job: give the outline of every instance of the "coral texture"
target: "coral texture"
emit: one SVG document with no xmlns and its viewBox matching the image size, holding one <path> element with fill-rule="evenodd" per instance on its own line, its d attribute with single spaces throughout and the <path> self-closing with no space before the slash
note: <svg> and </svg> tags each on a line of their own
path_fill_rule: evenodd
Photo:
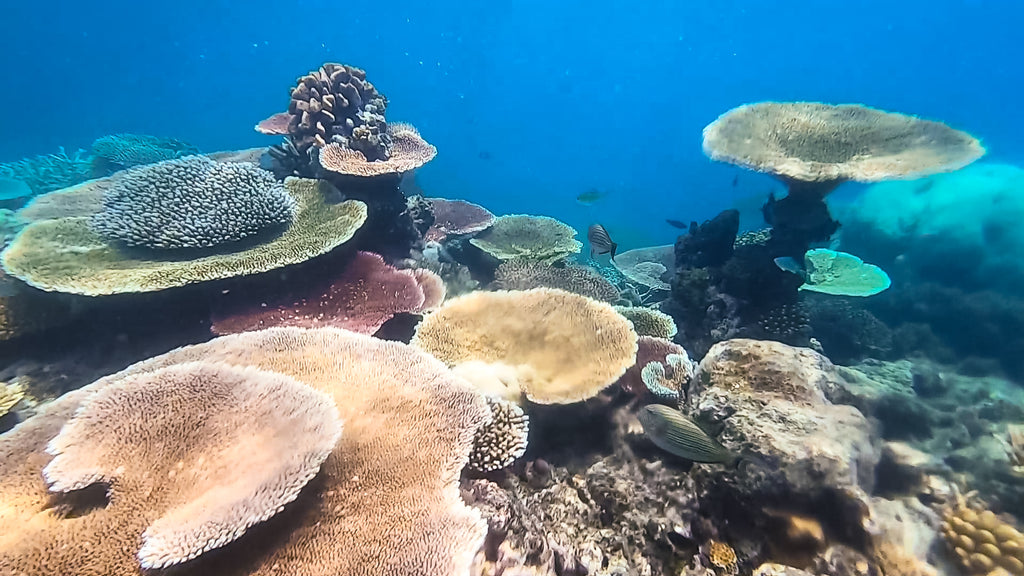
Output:
<svg viewBox="0 0 1024 576">
<path fill-rule="evenodd" d="M 615 306 L 616 311 L 632 322 L 634 329 L 639 336 L 649 336 L 659 338 L 670 339 L 676 335 L 677 328 L 672 317 L 658 310 L 642 306 L 633 307 Z"/>
<path fill-rule="evenodd" d="M 634 395 L 645 396 L 648 392 L 647 387 L 642 377 L 642 370 L 652 362 L 665 363 L 669 355 L 687 355 L 686 351 L 680 346 L 666 339 L 647 336 L 639 336 L 637 352 L 634 363 L 623 375 L 618 382 L 621 388 Z"/>
<path fill-rule="evenodd" d="M 490 227 L 470 240 L 471 244 L 501 261 L 516 259 L 529 260 L 550 263 L 560 260 L 571 254 L 580 252 L 582 243 L 574 239 L 577 233 L 573 228 L 553 218 L 543 216 L 521 215 L 499 216 Z"/>
<path fill-rule="evenodd" d="M 609 305 L 561 290 L 541 288 L 525 291 L 476 292 L 450 300 L 418 325 L 413 344 L 430 353 L 450 366 L 469 366 L 458 372 L 483 388 L 496 385 L 508 388 L 495 391 L 517 401 L 522 393 L 533 402 L 547 404 L 573 403 L 593 396 L 619 378 L 634 362 L 637 349 L 636 336 L 629 323 Z M 493 377 L 486 385 L 481 378 L 489 373 Z"/>
<path fill-rule="evenodd" d="M 424 140 L 412 125 L 397 123 L 392 123 L 387 125 L 387 133 L 392 143 L 390 153 L 386 160 L 371 161 L 358 151 L 333 142 L 319 149 L 318 158 L 320 166 L 328 172 L 365 178 L 403 174 L 421 167 L 434 158 L 437 152 L 436 148 Z"/>
<path fill-rule="evenodd" d="M 6 272 L 41 290 L 96 296 L 119 293 L 150 292 L 206 281 L 254 274 L 301 262 L 325 253 L 348 241 L 366 220 L 366 205 L 352 200 L 328 205 L 320 181 L 290 178 L 284 186 L 297 203 L 294 221 L 282 234 L 262 244 L 234 252 L 202 256 L 191 259 L 151 259 L 144 255 L 122 251 L 106 242 L 89 227 L 89 217 L 71 217 L 39 221 L 27 226 L 0 256 Z"/>
<path fill-rule="evenodd" d="M 87 511 L 79 517 L 61 517 L 46 507 L 48 497 L 40 472 L 47 459 L 42 448 L 88 396 L 130 376 L 143 375 L 171 366 L 198 361 L 269 371 L 290 377 L 333 398 L 346 432 L 323 464 L 316 480 L 285 510 L 217 554 L 202 554 L 188 565 L 191 574 L 268 576 L 281 573 L 327 574 L 465 575 L 487 529 L 479 514 L 466 506 L 460 498 L 457 479 L 468 458 L 476 430 L 488 420 L 486 401 L 451 374 L 442 363 L 406 345 L 334 329 L 305 330 L 292 328 L 260 331 L 222 337 L 206 343 L 182 348 L 146 361 L 57 400 L 45 411 L 0 438 L 0 521 L 21 524 L 25 530 L 0 532 L 0 569 L 36 576 L 57 572 L 117 576 L 138 573 L 138 563 L 115 570 L 96 565 L 99 549 L 117 549 L 116 554 L 132 556 L 138 547 L 138 533 L 97 532 L 92 546 L 58 546 L 33 559 L 17 553 L 14 544 L 39 547 L 40 537 L 60 540 L 75 526 L 102 521 L 110 507 Z M 24 562 L 38 562 L 39 569 L 23 569 Z"/>
<path fill-rule="evenodd" d="M 0 382 L 0 417 L 5 415 L 26 396 L 24 386 L 16 383 L 8 383 Z"/>
<path fill-rule="evenodd" d="M 308 281 L 294 287 L 294 291 L 283 299 L 283 303 L 235 300 L 214 315 L 212 330 L 217 334 L 227 334 L 274 327 L 337 327 L 371 335 L 397 313 L 422 313 L 439 305 L 444 299 L 444 284 L 437 275 L 427 270 L 399 270 L 385 263 L 381 256 L 367 252 L 357 252 L 345 266 L 341 273 L 325 282 Z"/>
<path fill-rule="evenodd" d="M 487 400 L 492 416 L 491 420 L 476 432 L 473 449 L 469 456 L 467 468 L 479 472 L 489 472 L 507 467 L 524 454 L 527 447 L 529 428 L 529 419 L 521 407 L 512 402 L 498 398 L 489 397 Z"/>
<path fill-rule="evenodd" d="M 724 114 L 704 129 L 704 151 L 711 159 L 732 163 L 754 170 L 776 175 L 787 180 L 818 182 L 851 180 L 865 182 L 918 177 L 933 173 L 952 171 L 966 166 L 984 154 L 984 149 L 976 138 L 940 123 L 902 114 L 886 112 L 859 105 L 832 105 L 802 102 L 763 102 L 738 107 Z"/>
<path fill-rule="evenodd" d="M 587 267 L 570 265 L 562 266 L 554 266 L 541 262 L 525 260 L 511 260 L 501 263 L 495 273 L 494 288 L 509 290 L 525 290 L 542 287 L 555 288 L 579 294 L 597 300 L 608 302 L 616 302 L 620 296 L 619 290 L 610 282 L 594 269 Z"/>
<path fill-rule="evenodd" d="M 943 519 L 942 534 L 946 541 L 968 573 L 980 575 L 1001 574 L 1001 570 L 1013 576 L 1024 575 L 1024 535 L 1011 524 L 985 508 L 979 502 L 971 502 L 965 497 L 959 497 L 945 512 Z"/>
<path fill-rule="evenodd" d="M 685 393 L 695 373 L 697 365 L 685 354 L 670 354 L 666 356 L 664 362 L 653 361 L 644 366 L 641 372 L 641 378 L 648 391 L 656 397 L 671 401 L 678 401 Z"/>
<path fill-rule="evenodd" d="M 669 282 L 673 274 L 675 264 L 674 245 L 665 245 L 631 250 L 619 253 L 612 262 L 616 268 L 629 280 L 652 289 L 667 291 L 671 289 Z"/>
<path fill-rule="evenodd" d="M 117 171 L 137 166 L 157 163 L 199 153 L 199 149 L 192 145 L 176 139 L 162 138 L 147 135 L 125 134 L 115 134 L 102 137 L 94 141 L 91 147 L 93 172 L 97 176 L 105 176 Z"/>
<path fill-rule="evenodd" d="M 471 234 L 482 231 L 490 226 L 496 217 L 484 207 L 462 200 L 452 200 L 440 198 L 427 198 L 432 205 L 435 221 L 425 235 L 426 240 L 439 242 L 444 240 L 449 236 Z"/>
<path fill-rule="evenodd" d="M 240 537 L 246 530 L 279 512 L 313 478 L 341 435 L 341 423 L 332 399 L 286 376 L 248 368 L 197 362 L 130 376 L 92 394 L 46 449 L 55 456 L 42 472 L 51 490 L 62 492 L 76 491 L 98 482 L 109 483 L 113 505 L 105 509 L 113 531 L 130 533 L 143 526 L 138 561 L 143 568 L 163 568 L 186 561 Z M 95 561 L 119 564 L 117 557 Z M 110 545 L 105 552 L 124 552 Z M 36 549 L 35 554 L 55 552 Z M 88 532 L 74 536 L 88 538 Z"/>
<path fill-rule="evenodd" d="M 103 210 L 92 218 L 91 225 L 96 232 L 108 240 L 128 245 L 159 249 L 204 248 L 237 241 L 290 223 L 295 211 L 295 202 L 280 183 L 268 172 L 248 163 L 219 163 L 202 156 L 190 156 L 134 169 L 125 174 L 104 196 Z"/>
</svg>

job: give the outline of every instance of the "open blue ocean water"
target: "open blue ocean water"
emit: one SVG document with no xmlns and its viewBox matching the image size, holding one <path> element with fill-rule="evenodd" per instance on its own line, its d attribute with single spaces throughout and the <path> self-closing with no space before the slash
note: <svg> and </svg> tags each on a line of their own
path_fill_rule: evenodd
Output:
<svg viewBox="0 0 1024 576">
<path fill-rule="evenodd" d="M 55 0 L 0 5 L 0 404 L 0 576 L 1024 576 L 1024 2 L 1009 0 L 690 1 L 338 2 Z"/>
</svg>

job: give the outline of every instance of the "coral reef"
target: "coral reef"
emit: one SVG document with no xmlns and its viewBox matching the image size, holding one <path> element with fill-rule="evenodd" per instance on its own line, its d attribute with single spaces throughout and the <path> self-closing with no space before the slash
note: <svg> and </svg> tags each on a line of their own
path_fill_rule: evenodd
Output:
<svg viewBox="0 0 1024 576">
<path fill-rule="evenodd" d="M 440 198 L 427 198 L 432 205 L 435 221 L 425 235 L 425 240 L 439 242 L 450 236 L 472 234 L 483 231 L 493 223 L 495 218 L 493 214 L 481 206 L 462 200 L 451 200 Z"/>
<path fill-rule="evenodd" d="M 174 139 L 132 134 L 115 134 L 102 137 L 94 141 L 90 149 L 93 175 L 95 177 L 107 176 L 121 170 L 138 166 L 152 164 L 191 155 L 199 154 L 199 149 L 188 143 Z"/>
<path fill-rule="evenodd" d="M 1007 573 L 1013 576 L 1024 574 L 1024 535 L 1011 524 L 998 517 L 990 510 L 985 509 L 981 503 L 971 502 L 965 497 L 961 497 L 945 511 L 943 521 L 942 534 L 950 548 L 955 554 L 968 574 L 992 574 Z"/>
<path fill-rule="evenodd" d="M 663 362 L 653 361 L 645 365 L 641 371 L 641 378 L 647 390 L 656 398 L 674 403 L 685 397 L 690 381 L 694 377 L 697 366 L 685 353 L 679 354 L 667 354 Z"/>
<path fill-rule="evenodd" d="M 583 244 L 575 239 L 577 232 L 569 226 L 553 218 L 543 216 L 521 215 L 499 216 L 489 228 L 469 240 L 471 244 L 500 261 L 518 259 L 552 263 L 565 258 L 570 254 L 579 253 Z"/>
<path fill-rule="evenodd" d="M 426 317 L 417 328 L 413 344 L 440 359 L 485 392 L 517 401 L 524 395 L 533 402 L 544 404 L 567 404 L 590 398 L 613 383 L 633 364 L 637 350 L 637 337 L 629 322 L 609 305 L 561 290 L 540 288 L 526 291 L 477 292 L 449 300 L 440 309 Z"/>
<path fill-rule="evenodd" d="M 323 464 L 319 475 L 292 505 L 219 553 L 204 553 L 188 564 L 191 574 L 353 573 L 436 574 L 464 574 L 482 543 L 486 527 L 479 515 L 460 500 L 456 478 L 468 458 L 476 429 L 487 420 L 487 403 L 434 359 L 407 346 L 337 330 L 276 329 L 223 337 L 204 344 L 182 348 L 145 362 L 65 396 L 16 429 L 0 437 L 0 492 L 6 505 L 0 508 L 0 522 L 21 524 L 25 530 L 0 534 L 0 570 L 41 575 L 52 571 L 43 566 L 74 566 L 74 571 L 114 575 L 138 573 L 139 565 L 134 556 L 144 524 L 127 531 L 104 531 L 94 547 L 60 545 L 78 529 L 102 528 L 120 509 L 115 498 L 108 506 L 65 516 L 46 504 L 50 497 L 39 473 L 49 459 L 44 450 L 46 443 L 90 396 L 129 378 L 152 378 L 156 370 L 198 361 L 225 364 L 244 370 L 248 367 L 290 377 L 333 399 L 346 431 Z M 101 566 L 110 553 L 118 564 Z M 296 446 L 289 445 L 284 453 L 294 453 Z"/>
<path fill-rule="evenodd" d="M 494 288 L 501 290 L 525 290 L 542 287 L 555 288 L 579 294 L 597 300 L 613 303 L 619 300 L 620 292 L 617 288 L 592 268 L 574 265 L 557 266 L 541 262 L 526 260 L 508 260 L 499 265 L 495 273 Z"/>
<path fill-rule="evenodd" d="M 786 304 L 767 312 L 758 322 L 759 335 L 767 339 L 774 340 L 794 346 L 807 345 L 811 329 L 809 316 L 801 304 Z"/>
<path fill-rule="evenodd" d="M 414 127 L 408 124 L 390 123 L 387 127 L 386 135 L 392 142 L 387 160 L 369 161 L 361 152 L 333 142 L 319 149 L 317 158 L 320 166 L 328 172 L 344 175 L 365 178 L 388 176 L 399 176 L 423 166 L 436 156 L 436 148 L 425 141 Z"/>
<path fill-rule="evenodd" d="M 687 269 L 717 267 L 722 265 L 732 256 L 739 228 L 739 210 L 727 210 L 720 213 L 710 220 L 698 225 L 696 222 L 692 222 L 687 233 L 677 239 L 674 250 L 675 258 L 675 269 Z"/>
<path fill-rule="evenodd" d="M 677 328 L 671 316 L 652 308 L 641 306 L 632 307 L 620 306 L 615 306 L 615 310 L 629 320 L 632 324 L 635 332 L 640 336 L 648 336 L 666 339 L 672 339 L 677 333 Z"/>
<path fill-rule="evenodd" d="M 18 383 L 6 383 L 0 382 L 0 418 L 8 414 L 25 396 L 25 391 L 24 386 Z"/>
<path fill-rule="evenodd" d="M 103 210 L 93 217 L 90 224 L 94 231 L 111 242 L 121 242 L 128 246 L 159 249 L 206 248 L 239 241 L 267 230 L 287 226 L 294 216 L 295 202 L 280 183 L 269 173 L 252 164 L 216 162 L 202 156 L 190 156 L 133 169 L 121 177 L 104 195 Z"/>
<path fill-rule="evenodd" d="M 43 194 L 78 184 L 87 180 L 92 177 L 92 168 L 90 160 L 86 152 L 80 149 L 69 156 L 62 147 L 58 154 L 42 155 L 7 163 L 0 163 L 0 177 L 21 181 L 28 185 L 34 195 Z"/>
<path fill-rule="evenodd" d="M 254 274 L 305 261 L 329 251 L 351 239 L 366 219 L 366 205 L 352 200 L 334 204 L 328 203 L 319 181 L 291 178 L 285 181 L 286 190 L 296 200 L 296 212 L 292 223 L 283 233 L 264 243 L 233 252 L 202 255 L 189 259 L 155 259 L 146 254 L 123 251 L 105 241 L 90 228 L 88 217 L 70 217 L 33 222 L 0 255 L 5 272 L 41 290 L 91 295 L 158 291 L 194 283 Z"/>
<path fill-rule="evenodd" d="M 336 327 L 366 334 L 373 334 L 388 320 L 400 313 L 420 314 L 441 304 L 445 295 L 443 283 L 440 278 L 428 270 L 399 270 L 387 264 L 381 256 L 367 252 L 357 252 L 345 265 L 340 273 L 324 279 L 309 277 L 301 285 L 285 284 L 286 294 L 239 299 L 232 298 L 215 311 L 211 330 L 220 335 L 274 327 Z"/>
<path fill-rule="evenodd" d="M 618 381 L 618 386 L 629 394 L 643 398 L 650 392 L 643 379 L 642 372 L 650 363 L 666 363 L 669 356 L 687 356 L 686 350 L 680 346 L 666 339 L 647 336 L 639 336 L 637 343 L 637 351 L 634 363 L 623 375 Z"/>
<path fill-rule="evenodd" d="M 616 269 L 633 282 L 654 290 L 669 291 L 670 287 L 669 283 L 675 267 L 674 245 L 665 245 L 631 250 L 617 254 L 616 258 L 612 262 Z"/>
</svg>

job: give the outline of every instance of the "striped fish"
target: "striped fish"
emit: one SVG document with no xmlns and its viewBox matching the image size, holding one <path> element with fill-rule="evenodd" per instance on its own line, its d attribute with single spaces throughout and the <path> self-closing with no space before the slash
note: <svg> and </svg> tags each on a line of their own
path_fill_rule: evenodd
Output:
<svg viewBox="0 0 1024 576">
<path fill-rule="evenodd" d="M 737 456 L 705 433 L 699 426 L 676 409 L 658 404 L 651 404 L 641 408 L 638 417 L 646 435 L 656 446 L 679 457 L 699 463 L 720 463 L 731 465 L 737 461 Z"/>
<path fill-rule="evenodd" d="M 595 255 L 610 254 L 613 261 L 617 248 L 617 244 L 612 241 L 606 229 L 600 224 L 593 224 L 589 227 L 587 236 L 591 246 L 590 254 L 592 259 Z"/>
</svg>

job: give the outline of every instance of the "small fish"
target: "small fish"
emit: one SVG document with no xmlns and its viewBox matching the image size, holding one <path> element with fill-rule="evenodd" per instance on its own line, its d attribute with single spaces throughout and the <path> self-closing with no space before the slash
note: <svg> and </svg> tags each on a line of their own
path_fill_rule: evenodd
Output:
<svg viewBox="0 0 1024 576">
<path fill-rule="evenodd" d="M 576 201 L 580 204 L 586 206 L 592 206 L 605 197 L 607 194 L 594 188 L 592 188 L 576 196 Z"/>
<path fill-rule="evenodd" d="M 591 245 L 591 249 L 590 254 L 592 259 L 595 255 L 610 254 L 613 261 L 614 259 L 618 245 L 612 241 L 606 229 L 600 224 L 592 224 L 588 230 L 588 239 Z"/>
<path fill-rule="evenodd" d="M 479 159 L 484 160 L 490 160 L 492 157 L 490 152 L 486 150 L 481 150 L 478 154 Z"/>
<path fill-rule="evenodd" d="M 803 264 L 792 257 L 787 256 L 783 257 L 774 258 L 774 262 L 779 269 L 783 271 L 792 273 L 802 277 L 806 276 L 806 272 Z"/>
<path fill-rule="evenodd" d="M 738 182 L 739 178 L 738 174 L 737 174 L 732 181 L 732 187 L 735 188 L 738 186 Z"/>
<path fill-rule="evenodd" d="M 699 463 L 719 463 L 731 465 L 737 462 L 738 457 L 707 434 L 694 422 L 676 409 L 658 404 L 651 404 L 641 408 L 638 417 L 646 436 L 658 447 L 677 456 Z"/>
<path fill-rule="evenodd" d="M 666 223 L 676 228 L 683 229 L 688 229 L 689 225 L 679 220 L 671 219 L 665 219 Z"/>
</svg>

